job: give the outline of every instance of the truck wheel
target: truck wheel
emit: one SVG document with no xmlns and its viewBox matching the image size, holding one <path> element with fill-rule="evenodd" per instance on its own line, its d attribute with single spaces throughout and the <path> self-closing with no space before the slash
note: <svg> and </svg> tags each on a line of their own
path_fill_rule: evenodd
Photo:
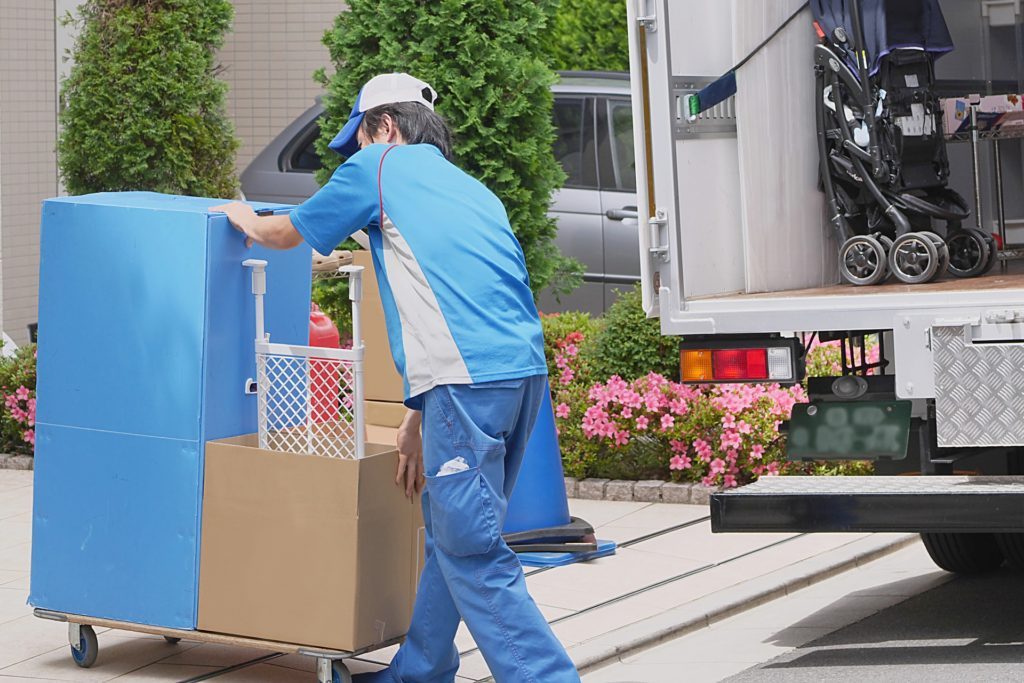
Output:
<svg viewBox="0 0 1024 683">
<path fill-rule="evenodd" d="M 995 536 L 1000 549 L 1010 565 L 1017 569 L 1024 570 L 1024 533 L 1000 533 Z"/>
<path fill-rule="evenodd" d="M 996 535 L 991 533 L 922 533 L 921 538 L 929 555 L 936 565 L 947 571 L 962 574 L 974 574 L 996 569 L 1002 564 L 1004 556 L 996 539 Z"/>
</svg>

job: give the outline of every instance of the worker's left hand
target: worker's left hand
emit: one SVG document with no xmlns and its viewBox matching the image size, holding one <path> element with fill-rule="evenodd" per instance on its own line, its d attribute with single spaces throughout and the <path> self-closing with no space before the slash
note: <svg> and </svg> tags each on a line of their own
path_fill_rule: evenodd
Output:
<svg viewBox="0 0 1024 683">
<path fill-rule="evenodd" d="M 253 247 L 253 239 L 249 237 L 245 226 L 251 224 L 252 221 L 258 217 L 254 210 L 247 204 L 238 201 L 234 201 L 224 204 L 210 207 L 209 211 L 225 213 L 230 223 L 238 230 L 247 235 L 246 246 Z"/>
</svg>

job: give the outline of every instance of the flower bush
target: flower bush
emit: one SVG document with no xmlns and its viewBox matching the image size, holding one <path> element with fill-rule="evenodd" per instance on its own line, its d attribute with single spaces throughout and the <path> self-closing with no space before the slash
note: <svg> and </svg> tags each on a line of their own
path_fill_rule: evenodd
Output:
<svg viewBox="0 0 1024 683">
<path fill-rule="evenodd" d="M 36 349 L 34 345 L 18 348 L 13 357 L 0 359 L 0 391 L 3 397 L 3 404 L 0 408 L 0 453 L 32 455 L 34 451 L 36 406 L 35 390 L 36 370 Z"/>
</svg>

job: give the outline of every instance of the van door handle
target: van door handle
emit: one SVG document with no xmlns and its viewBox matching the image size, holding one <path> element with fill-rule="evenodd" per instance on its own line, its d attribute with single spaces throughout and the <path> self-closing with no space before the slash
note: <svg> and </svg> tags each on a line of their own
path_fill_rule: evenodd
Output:
<svg viewBox="0 0 1024 683">
<path fill-rule="evenodd" d="M 614 220 L 638 219 L 638 211 L 636 206 L 625 206 L 619 209 L 608 209 L 605 214 L 607 218 Z"/>
</svg>

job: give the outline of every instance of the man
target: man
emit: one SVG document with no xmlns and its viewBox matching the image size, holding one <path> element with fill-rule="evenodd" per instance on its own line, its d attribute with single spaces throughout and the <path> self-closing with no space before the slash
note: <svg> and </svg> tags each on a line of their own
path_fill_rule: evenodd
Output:
<svg viewBox="0 0 1024 683">
<path fill-rule="evenodd" d="M 520 563 L 500 537 L 507 505 L 547 382 L 541 328 L 529 285 L 523 254 L 497 196 L 451 163 L 451 135 L 443 119 L 432 111 L 437 94 L 429 85 L 406 74 L 384 74 L 372 79 L 362 88 L 348 121 L 329 146 L 347 158 L 325 187 L 288 215 L 259 217 L 247 205 L 236 202 L 218 207 L 251 240 L 272 248 L 292 248 L 304 240 L 325 256 L 355 231 L 367 226 L 393 355 L 403 379 L 408 413 L 398 431 L 399 462 L 396 481 L 410 497 L 421 488 L 427 535 L 427 553 L 408 636 L 386 671 L 356 676 L 356 680 L 404 683 L 453 682 L 459 661 L 454 639 L 460 617 L 465 621 L 497 681 L 546 683 L 579 682 L 575 668 L 528 594 Z"/>
</svg>

